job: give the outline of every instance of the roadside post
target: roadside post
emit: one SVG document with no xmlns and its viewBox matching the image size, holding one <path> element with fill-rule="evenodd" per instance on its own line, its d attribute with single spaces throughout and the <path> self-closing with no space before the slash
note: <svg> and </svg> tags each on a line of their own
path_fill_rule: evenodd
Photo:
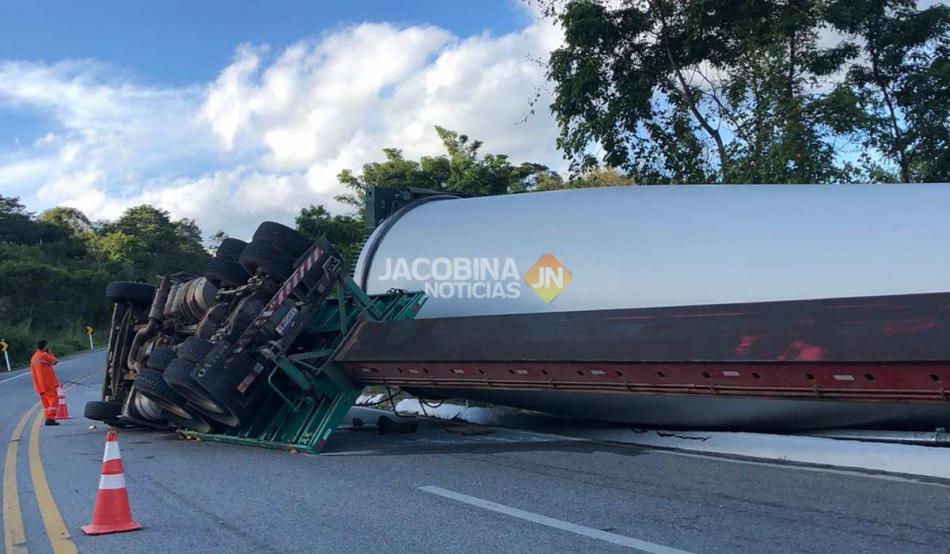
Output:
<svg viewBox="0 0 950 554">
<path fill-rule="evenodd" d="M 90 351 L 94 350 L 93 337 L 94 330 L 93 326 L 87 324 L 85 327 L 86 333 L 88 337 L 89 343 L 89 347 Z"/>
<path fill-rule="evenodd" d="M 4 339 L 0 338 L 0 349 L 3 353 L 6 371 L 11 371 L 11 369 L 8 352 L 9 345 Z"/>
</svg>

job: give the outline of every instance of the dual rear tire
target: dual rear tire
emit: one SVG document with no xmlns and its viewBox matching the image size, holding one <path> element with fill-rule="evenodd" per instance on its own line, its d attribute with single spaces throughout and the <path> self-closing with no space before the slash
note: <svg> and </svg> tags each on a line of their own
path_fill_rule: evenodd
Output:
<svg viewBox="0 0 950 554">
<path fill-rule="evenodd" d="M 141 369 L 133 382 L 137 391 L 160 406 L 165 411 L 187 419 L 190 415 L 185 408 L 187 402 L 166 383 L 161 372 L 150 368 Z"/>
<path fill-rule="evenodd" d="M 219 245 L 213 258 L 209 261 L 204 275 L 219 287 L 235 288 L 245 284 L 249 276 L 239 263 L 240 255 L 247 246 L 246 242 L 232 238 L 226 238 Z"/>
<path fill-rule="evenodd" d="M 278 281 L 285 281 L 292 274 L 296 261 L 309 250 L 312 245 L 312 241 L 294 229 L 275 222 L 264 222 L 258 227 L 253 236 L 252 242 L 242 251 L 239 262 L 246 272 L 253 274 L 260 272 L 266 274 Z"/>
</svg>

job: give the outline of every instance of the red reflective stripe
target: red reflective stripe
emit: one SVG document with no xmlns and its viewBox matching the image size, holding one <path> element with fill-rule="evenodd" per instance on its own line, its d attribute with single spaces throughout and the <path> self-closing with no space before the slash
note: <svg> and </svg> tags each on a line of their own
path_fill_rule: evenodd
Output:
<svg viewBox="0 0 950 554">
<path fill-rule="evenodd" d="M 322 255 L 323 251 L 318 248 L 314 248 L 310 255 L 293 273 L 269 302 L 247 330 L 236 341 L 234 349 L 236 353 L 242 352 L 256 335 L 258 331 L 274 313 L 279 305 L 287 298 L 295 287 L 301 282 L 304 275 Z M 243 392 L 242 387 L 246 388 L 250 384 L 243 381 L 238 386 L 238 390 Z M 253 374 L 248 376 L 252 381 L 257 374 Z"/>
<path fill-rule="evenodd" d="M 236 389 L 243 394 L 246 390 L 255 379 L 258 373 L 252 371 L 252 372 L 247 375 L 241 382 Z"/>
<path fill-rule="evenodd" d="M 121 459 L 108 460 L 110 461 L 103 462 L 102 467 L 101 474 L 106 475 L 123 473 L 123 468 Z"/>
</svg>

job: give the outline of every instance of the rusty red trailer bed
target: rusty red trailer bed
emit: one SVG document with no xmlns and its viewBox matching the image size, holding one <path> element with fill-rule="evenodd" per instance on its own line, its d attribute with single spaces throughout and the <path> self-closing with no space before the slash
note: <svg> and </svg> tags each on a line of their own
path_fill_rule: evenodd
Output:
<svg viewBox="0 0 950 554">
<path fill-rule="evenodd" d="M 652 426 L 704 428 L 791 430 L 837 427 L 932 428 L 950 423 L 950 293 L 921 294 L 678 307 L 424 319 L 366 324 L 340 351 L 338 358 L 360 382 L 401 386 L 434 395 L 466 397 L 568 415 Z"/>
</svg>

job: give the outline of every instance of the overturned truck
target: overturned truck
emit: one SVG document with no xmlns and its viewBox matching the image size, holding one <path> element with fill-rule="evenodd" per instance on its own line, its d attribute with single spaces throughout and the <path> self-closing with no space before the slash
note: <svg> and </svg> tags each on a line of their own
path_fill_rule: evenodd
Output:
<svg viewBox="0 0 950 554">
<path fill-rule="evenodd" d="M 949 185 L 875 186 L 671 186 L 573 190 L 478 198 L 459 198 L 430 191 L 374 189 L 367 193 L 366 220 L 370 234 L 350 279 L 338 254 L 324 238 L 313 245 L 288 227 L 264 223 L 247 246 L 234 240 L 221 248 L 204 276 L 167 276 L 155 290 L 139 284 L 112 284 L 109 292 L 116 305 L 103 401 L 87 406 L 87 415 L 119 424 L 175 425 L 185 433 L 223 441 L 318 450 L 363 385 L 391 386 L 431 399 L 459 397 L 578 417 L 665 428 L 789 431 L 842 428 L 931 430 L 950 425 L 950 263 Z"/>
<path fill-rule="evenodd" d="M 226 238 L 202 276 L 182 274 L 162 277 L 156 287 L 144 283 L 114 282 L 107 287 L 106 295 L 114 304 L 102 400 L 86 403 L 85 417 L 117 426 L 134 425 L 180 430 L 183 434 L 221 441 L 318 451 L 354 401 L 359 391 L 333 360 L 336 350 L 361 322 L 412 318 L 424 300 L 423 294 L 394 290 L 369 298 L 348 278 L 342 258 L 325 237 L 313 242 L 279 223 L 265 222 L 259 226 L 250 243 Z"/>
</svg>

